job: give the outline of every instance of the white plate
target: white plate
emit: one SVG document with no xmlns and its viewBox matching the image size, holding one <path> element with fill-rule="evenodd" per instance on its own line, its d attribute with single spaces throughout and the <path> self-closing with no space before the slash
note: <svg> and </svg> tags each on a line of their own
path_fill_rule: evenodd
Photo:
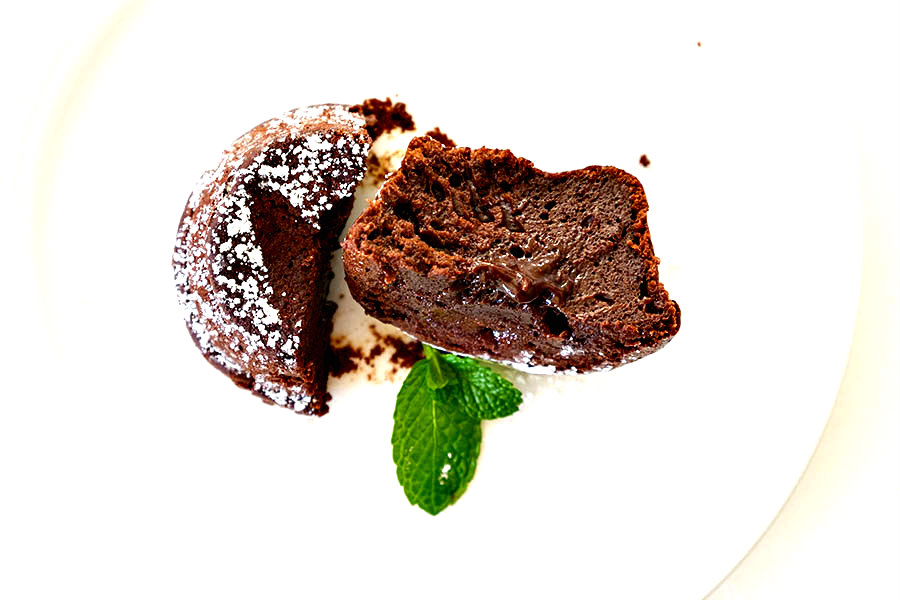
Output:
<svg viewBox="0 0 900 600">
<path fill-rule="evenodd" d="M 64 97 L 44 127 L 63 125 L 35 156 L 38 274 L 49 345 L 60 359 L 45 385 L 41 445 L 32 449 L 44 475 L 22 525 L 47 532 L 47 544 L 24 548 L 55 564 L 47 590 L 90 584 L 94 597 L 393 597 L 521 596 L 697 599 L 708 592 L 748 550 L 781 507 L 809 458 L 830 411 L 849 347 L 860 274 L 860 213 L 852 138 L 842 116 L 839 88 L 822 66 L 800 60 L 824 45 L 824 35 L 793 47 L 789 14 L 776 24 L 762 14 L 718 19 L 693 6 L 541 11 L 452 4 L 432 14 L 421 5 L 397 6 L 267 5 L 239 10 L 149 2 L 101 32 L 73 77 L 77 103 Z M 515 377 L 528 396 L 519 414 L 487 425 L 478 471 L 464 498 L 436 518 L 408 505 L 394 475 L 389 442 L 394 395 L 400 382 L 333 381 L 332 413 L 311 420 L 262 404 L 206 364 L 187 336 L 174 297 L 170 259 L 177 221 L 193 183 L 233 138 L 262 120 L 294 106 L 390 95 L 407 102 L 422 129 L 437 125 L 463 145 L 509 148 L 551 172 L 596 164 L 618 165 L 642 178 L 651 206 L 649 218 L 663 282 L 683 309 L 683 329 L 663 351 L 614 372 L 579 378 Z"/>
</svg>

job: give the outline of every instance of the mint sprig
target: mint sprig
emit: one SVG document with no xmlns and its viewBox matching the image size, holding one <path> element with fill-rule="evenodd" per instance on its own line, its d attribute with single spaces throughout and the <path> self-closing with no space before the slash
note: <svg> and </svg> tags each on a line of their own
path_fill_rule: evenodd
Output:
<svg viewBox="0 0 900 600">
<path fill-rule="evenodd" d="M 522 401 L 521 392 L 509 381 L 491 369 L 472 359 L 449 354 L 439 354 L 439 360 L 449 364 L 458 376 L 449 383 L 454 386 L 453 393 L 463 410 L 473 418 L 481 420 L 506 417 L 516 412 Z M 437 355 L 437 351 L 431 350 Z"/>
<path fill-rule="evenodd" d="M 407 376 L 397 396 L 392 437 L 393 459 L 397 469 L 397 477 L 410 503 L 433 515 L 437 514 L 460 498 L 473 476 L 481 444 L 481 420 L 502 417 L 514 413 L 521 403 L 521 393 L 508 381 L 487 367 L 472 359 L 445 354 L 425 345 L 426 358 L 417 362 Z"/>
</svg>

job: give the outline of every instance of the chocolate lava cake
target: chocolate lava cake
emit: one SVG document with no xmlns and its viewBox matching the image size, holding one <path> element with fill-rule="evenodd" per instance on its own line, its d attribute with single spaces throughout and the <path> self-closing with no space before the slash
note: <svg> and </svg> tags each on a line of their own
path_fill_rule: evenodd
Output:
<svg viewBox="0 0 900 600">
<path fill-rule="evenodd" d="M 343 245 L 346 276 L 352 295 L 371 316 L 398 327 L 423 342 L 450 351 L 490 359 L 535 372 L 583 372 L 614 367 L 649 354 L 664 345 L 680 328 L 680 310 L 659 282 L 658 269 L 647 225 L 647 199 L 639 180 L 618 168 L 594 166 L 562 173 L 546 173 L 508 151 L 446 146 L 428 137 L 413 138 L 400 168 L 385 184 L 373 204 L 357 219 Z"/>
<path fill-rule="evenodd" d="M 236 140 L 215 169 L 206 172 L 189 198 L 177 234 L 173 262 L 176 286 L 189 332 L 206 358 L 240 386 L 251 390 L 269 403 L 284 406 L 305 414 L 323 415 L 328 409 L 326 351 L 328 347 L 335 305 L 325 300 L 331 278 L 330 259 L 352 206 L 354 188 L 365 173 L 365 160 L 371 141 L 365 129 L 366 120 L 343 105 L 326 104 L 293 110 L 258 126 Z"/>
</svg>

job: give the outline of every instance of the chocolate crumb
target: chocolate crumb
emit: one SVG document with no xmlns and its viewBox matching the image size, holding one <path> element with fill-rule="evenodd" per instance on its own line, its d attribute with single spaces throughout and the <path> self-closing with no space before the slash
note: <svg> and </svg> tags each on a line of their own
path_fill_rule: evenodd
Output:
<svg viewBox="0 0 900 600">
<path fill-rule="evenodd" d="M 382 101 L 374 98 L 370 98 L 357 105 L 351 106 L 348 111 L 362 114 L 366 120 L 366 129 L 373 141 L 383 133 L 399 128 L 402 131 L 410 131 L 415 129 L 413 117 L 407 112 L 405 103 L 400 102 L 394 103 L 389 97 Z"/>
<path fill-rule="evenodd" d="M 391 360 L 401 368 L 411 368 L 419 360 L 424 359 L 424 352 L 422 344 L 419 341 L 405 342 L 399 338 L 391 337 L 386 340 L 393 348 L 393 352 Z"/>
<path fill-rule="evenodd" d="M 355 371 L 359 368 L 359 363 L 362 359 L 362 353 L 359 349 L 349 345 L 342 346 L 331 346 L 327 356 L 329 372 L 333 377 L 340 377 L 345 374 Z"/>
<path fill-rule="evenodd" d="M 642 166 L 647 167 L 650 165 L 650 161 L 645 153 L 640 157 L 639 161 Z"/>
<path fill-rule="evenodd" d="M 391 374 L 396 374 L 398 368 L 410 368 L 419 360 L 424 358 L 424 352 L 422 344 L 415 340 L 408 342 L 398 337 L 392 335 L 380 333 L 374 325 L 370 325 L 370 329 L 377 340 L 389 348 L 392 352 L 390 359 L 395 366 Z"/>
<path fill-rule="evenodd" d="M 337 378 L 352 372 L 365 370 L 368 380 L 374 380 L 376 359 L 386 352 L 390 351 L 389 359 L 391 363 L 388 375 L 392 380 L 401 368 L 410 368 L 420 359 L 424 358 L 423 346 L 417 341 L 408 342 L 396 336 L 379 332 L 374 325 L 370 325 L 370 329 L 376 340 L 375 344 L 367 351 L 349 344 L 344 343 L 344 338 L 333 338 L 327 357 L 329 374 Z"/>
<path fill-rule="evenodd" d="M 448 135 L 441 131 L 439 127 L 436 127 L 424 134 L 436 140 L 446 146 L 455 148 L 456 144 Z"/>
</svg>

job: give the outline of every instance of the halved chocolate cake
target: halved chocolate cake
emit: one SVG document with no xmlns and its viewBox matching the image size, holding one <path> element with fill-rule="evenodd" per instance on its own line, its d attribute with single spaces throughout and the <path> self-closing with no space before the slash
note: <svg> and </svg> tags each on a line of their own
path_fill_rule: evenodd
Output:
<svg viewBox="0 0 900 600">
<path fill-rule="evenodd" d="M 365 160 L 370 144 L 365 119 L 342 105 L 326 104 L 297 109 L 259 125 L 236 140 L 215 169 L 205 173 L 188 201 L 178 230 L 173 261 L 176 286 L 190 334 L 207 359 L 240 386 L 248 388 L 268 401 L 307 414 L 324 414 L 328 407 L 326 354 L 335 306 L 325 300 L 331 278 L 330 259 L 351 209 L 354 189 L 365 173 Z"/>
<path fill-rule="evenodd" d="M 647 223 L 647 199 L 638 179 L 616 168 L 594 166 L 562 173 L 545 173 L 507 150 L 452 148 L 426 136 L 412 139 L 400 169 L 387 181 L 375 201 L 354 224 L 343 246 L 345 271 L 351 293 L 367 313 L 437 347 L 536 370 L 582 372 L 617 366 L 657 350 L 679 330 L 680 310 L 661 285 Z"/>
</svg>

